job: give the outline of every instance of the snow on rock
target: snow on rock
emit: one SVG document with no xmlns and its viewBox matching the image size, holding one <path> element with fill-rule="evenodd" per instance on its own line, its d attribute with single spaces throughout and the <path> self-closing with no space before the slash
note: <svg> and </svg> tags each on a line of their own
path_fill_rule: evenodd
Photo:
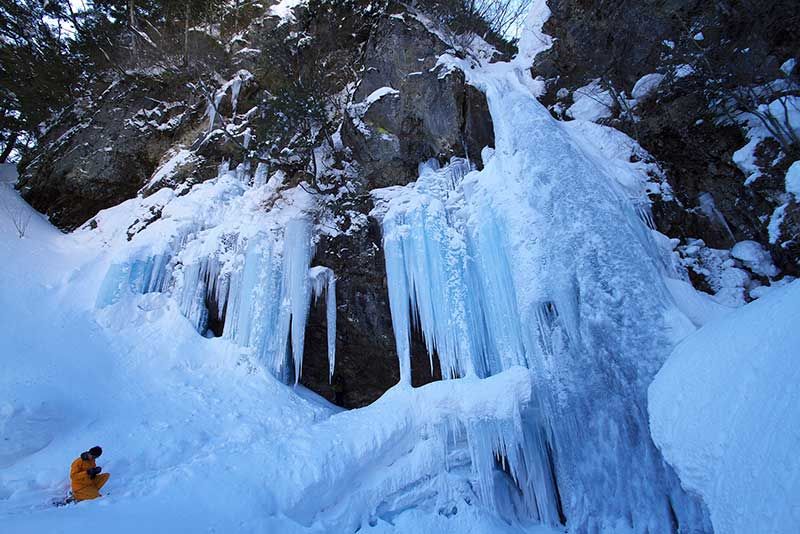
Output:
<svg viewBox="0 0 800 534">
<path fill-rule="evenodd" d="M 682 64 L 676 66 L 673 71 L 673 77 L 677 80 L 693 75 L 695 72 L 695 68 L 688 64 Z"/>
<path fill-rule="evenodd" d="M 794 58 L 790 58 L 781 65 L 780 69 L 786 76 L 790 76 L 793 72 L 796 66 L 796 61 Z"/>
<path fill-rule="evenodd" d="M 715 249 L 706 246 L 702 240 L 688 238 L 686 244 L 678 247 L 681 257 L 680 261 L 683 266 L 702 276 L 714 292 L 714 300 L 720 304 L 731 307 L 738 307 L 745 303 L 747 290 L 750 286 L 751 280 L 749 274 L 744 270 L 738 267 L 729 250 Z"/>
<path fill-rule="evenodd" d="M 574 103 L 567 109 L 566 113 L 569 117 L 589 121 L 594 121 L 611 116 L 614 103 L 614 99 L 610 92 L 601 87 L 599 79 L 596 79 L 585 86 L 575 90 L 573 94 L 573 99 Z"/>
<path fill-rule="evenodd" d="M 644 99 L 655 91 L 661 83 L 665 77 L 665 75 L 657 73 L 651 73 L 643 76 L 637 81 L 632 90 L 632 97 L 638 101 Z"/>
<path fill-rule="evenodd" d="M 372 131 L 366 123 L 363 118 L 371 106 L 383 98 L 389 96 L 396 97 L 399 95 L 399 91 L 391 87 L 385 86 L 375 90 L 362 101 L 357 103 L 350 104 L 348 107 L 348 113 L 352 119 L 355 126 L 364 136 L 368 138 L 372 136 Z"/>
<path fill-rule="evenodd" d="M 756 164 L 755 150 L 763 140 L 772 136 L 771 132 L 766 128 L 761 120 L 753 113 L 742 113 L 737 118 L 743 125 L 746 131 L 747 143 L 733 154 L 732 158 L 734 162 L 747 177 L 744 185 L 750 185 L 762 175 Z M 759 108 L 760 115 L 769 116 L 775 119 L 777 126 L 787 132 L 792 132 L 796 135 L 800 135 L 800 96 L 783 96 L 771 101 L 768 105 L 762 104 Z"/>
<path fill-rule="evenodd" d="M 800 336 L 795 320 L 800 314 L 800 282 L 794 282 L 787 287 L 773 290 L 763 297 L 698 330 L 676 348 L 649 388 L 650 425 L 653 437 L 669 463 L 675 467 L 684 486 L 702 495 L 709 508 L 715 532 L 722 534 L 741 533 L 783 534 L 794 531 L 800 520 L 800 479 L 797 452 L 800 448 L 800 369 L 797 361 Z"/>
<path fill-rule="evenodd" d="M 776 276 L 780 272 L 773 263 L 769 253 L 760 243 L 753 241 L 743 241 L 738 243 L 731 249 L 731 255 L 735 258 L 739 260 L 749 269 L 754 273 L 761 276 L 772 277 Z"/>
<path fill-rule="evenodd" d="M 785 217 L 785 212 L 788 206 L 788 202 L 775 208 L 771 216 L 768 225 L 768 235 L 770 244 L 777 244 L 781 237 L 781 226 Z"/>
<path fill-rule="evenodd" d="M 800 161 L 796 161 L 788 168 L 785 179 L 785 190 L 795 196 L 795 202 L 800 202 Z"/>
<path fill-rule="evenodd" d="M 155 171 L 144 188 L 141 190 L 146 190 L 158 184 L 166 183 L 178 172 L 181 167 L 188 165 L 194 162 L 198 157 L 195 153 L 184 148 L 172 152 L 170 157 Z"/>
</svg>

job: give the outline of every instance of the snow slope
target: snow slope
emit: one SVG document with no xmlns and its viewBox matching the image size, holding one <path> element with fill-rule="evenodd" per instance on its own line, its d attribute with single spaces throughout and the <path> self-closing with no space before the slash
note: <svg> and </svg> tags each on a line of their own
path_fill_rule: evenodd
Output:
<svg viewBox="0 0 800 534">
<path fill-rule="evenodd" d="M 800 463 L 797 459 L 800 443 L 800 333 L 796 325 L 800 313 L 800 282 L 793 282 L 701 328 L 678 346 L 648 389 L 651 431 L 654 439 L 687 488 L 702 495 L 709 507 L 715 531 L 720 534 L 737 533 L 789 534 L 800 526 Z"/>
</svg>

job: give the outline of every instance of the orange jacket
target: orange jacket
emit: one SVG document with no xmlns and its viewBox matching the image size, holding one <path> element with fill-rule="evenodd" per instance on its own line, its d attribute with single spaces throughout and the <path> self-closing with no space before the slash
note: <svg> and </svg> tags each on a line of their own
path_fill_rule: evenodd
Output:
<svg viewBox="0 0 800 534">
<path fill-rule="evenodd" d="M 72 490 L 73 494 L 77 500 L 93 499 L 99 497 L 99 489 L 96 482 L 97 477 L 91 478 L 87 472 L 90 469 L 96 467 L 96 461 L 92 458 L 85 460 L 79 457 L 71 463 L 70 475 Z"/>
</svg>

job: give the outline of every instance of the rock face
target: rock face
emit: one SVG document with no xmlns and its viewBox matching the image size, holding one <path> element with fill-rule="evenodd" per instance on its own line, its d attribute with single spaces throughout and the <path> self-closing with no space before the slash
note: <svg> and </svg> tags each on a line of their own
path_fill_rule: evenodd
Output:
<svg viewBox="0 0 800 534">
<path fill-rule="evenodd" d="M 162 71 L 154 75 L 134 75 L 125 80 L 112 84 L 97 97 L 80 100 L 71 108 L 65 111 L 40 142 L 40 147 L 24 165 L 20 180 L 21 194 L 33 207 L 50 216 L 52 222 L 64 230 L 71 230 L 85 222 L 99 211 L 133 197 L 150 177 L 166 151 L 190 133 L 192 123 L 205 111 L 185 87 L 187 77 Z"/>
<path fill-rule="evenodd" d="M 313 308 L 308 320 L 304 359 L 301 383 L 340 406 L 352 408 L 368 405 L 399 381 L 399 366 L 390 313 L 380 229 L 376 221 L 363 215 L 373 207 L 365 196 L 341 203 L 342 211 L 350 214 L 350 231 L 333 237 L 325 236 L 321 239 L 314 263 L 332 268 L 337 275 L 337 358 L 333 382 L 329 382 L 327 352 L 327 327 L 323 302 Z M 440 378 L 438 365 L 434 366 L 435 373 L 431 375 L 426 348 L 418 334 L 412 341 L 413 361 L 412 382 L 415 387 Z"/>
</svg>

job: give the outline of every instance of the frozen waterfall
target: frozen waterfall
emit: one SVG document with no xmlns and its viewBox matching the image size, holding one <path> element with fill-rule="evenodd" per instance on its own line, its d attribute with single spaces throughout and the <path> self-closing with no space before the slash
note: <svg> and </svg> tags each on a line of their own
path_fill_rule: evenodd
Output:
<svg viewBox="0 0 800 534">
<path fill-rule="evenodd" d="M 470 172 L 468 161 L 455 159 L 441 170 L 434 161 L 421 165 L 417 183 L 374 191 L 377 217 L 382 218 L 389 295 L 403 383 L 410 384 L 409 338 L 414 325 L 422 331 L 429 354 L 437 353 L 443 377 L 487 377 L 519 365 L 529 368 L 534 375 L 532 401 L 518 428 L 487 427 L 470 431 L 473 469 L 482 481 L 490 480 L 496 457 L 503 459 L 533 517 L 554 525 L 565 519 L 574 533 L 619 528 L 634 532 L 710 531 L 706 512 L 698 501 L 685 493 L 649 438 L 645 390 L 677 339 L 692 328 L 671 301 L 662 279 L 663 269 L 649 233 L 628 196 L 591 160 L 531 94 L 522 74 L 500 63 L 494 70 L 470 72 L 472 82 L 486 92 L 495 129 L 496 150 L 485 150 L 484 170 Z"/>
</svg>

